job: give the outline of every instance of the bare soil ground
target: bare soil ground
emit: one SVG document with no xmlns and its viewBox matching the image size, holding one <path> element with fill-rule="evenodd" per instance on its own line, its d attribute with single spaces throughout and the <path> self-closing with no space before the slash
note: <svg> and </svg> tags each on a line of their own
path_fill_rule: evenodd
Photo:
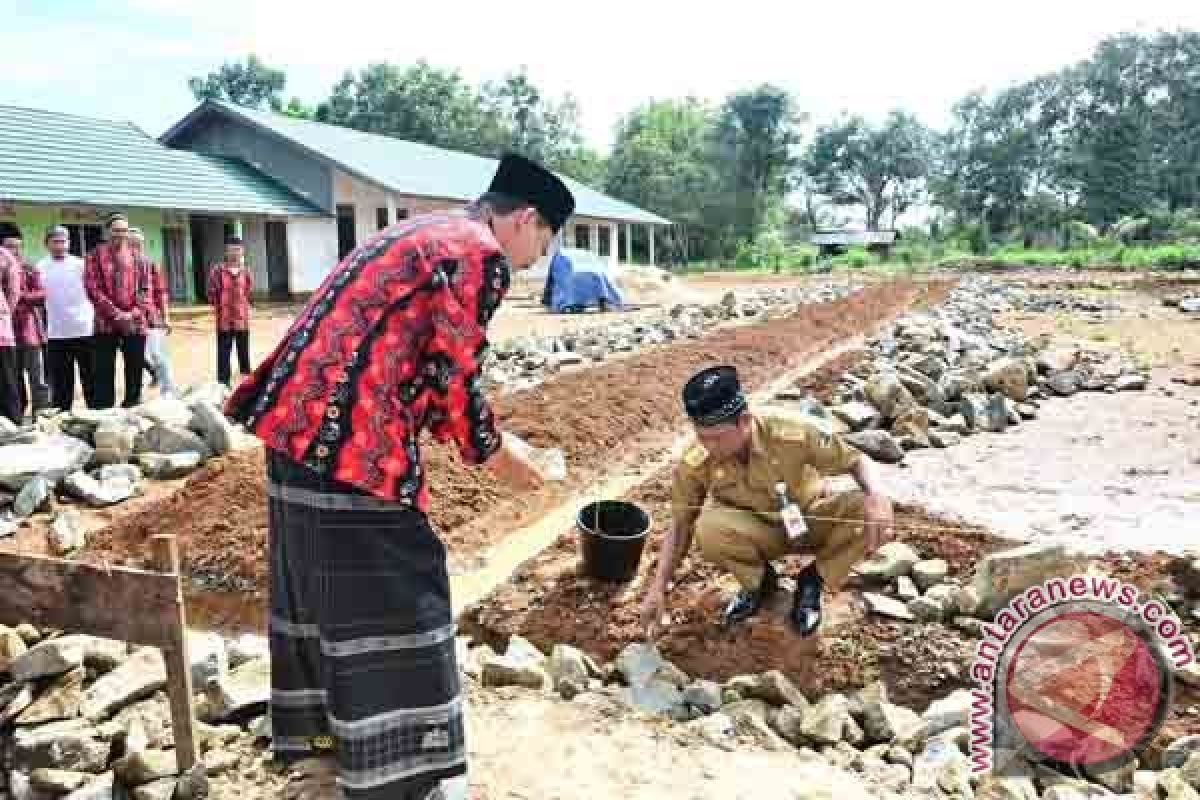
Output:
<svg viewBox="0 0 1200 800">
<path fill-rule="evenodd" d="M 469 563 L 472 556 L 610 468 L 615 461 L 638 456 L 640 437 L 677 430 L 684 422 L 677 398 L 679 386 L 696 370 L 714 362 L 735 362 L 749 388 L 759 386 L 809 355 L 878 323 L 911 304 L 922 292 L 906 285 L 895 283 L 875 287 L 833 303 L 812 306 L 793 318 L 719 331 L 703 339 L 655 349 L 599 368 L 561 375 L 534 389 L 493 399 L 500 424 L 538 446 L 564 448 L 572 479 L 531 496 L 519 496 L 481 472 L 462 465 L 448 447 L 429 445 L 424 456 L 435 502 L 431 517 L 458 564 Z M 261 455 L 250 450 L 210 464 L 189 479 L 181 491 L 117 520 L 92 536 L 84 558 L 115 564 L 141 563 L 146 538 L 155 533 L 176 533 L 195 594 L 195 614 L 215 625 L 260 624 L 265 578 L 265 494 Z M 216 589 L 233 592 L 228 609 L 206 594 Z M 940 295 L 944 285 L 923 291 Z"/>
</svg>

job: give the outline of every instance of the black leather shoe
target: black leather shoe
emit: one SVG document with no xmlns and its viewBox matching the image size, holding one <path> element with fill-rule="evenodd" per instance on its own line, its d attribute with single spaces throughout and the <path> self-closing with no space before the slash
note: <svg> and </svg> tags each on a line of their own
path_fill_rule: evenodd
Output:
<svg viewBox="0 0 1200 800">
<path fill-rule="evenodd" d="M 759 587 L 754 590 L 743 590 L 738 593 L 725 609 L 723 616 L 724 626 L 729 627 L 743 622 L 756 614 L 775 591 L 778 587 L 778 577 L 773 567 L 768 563 Z"/>
<path fill-rule="evenodd" d="M 793 608 L 790 617 L 793 625 L 801 637 L 808 637 L 815 633 L 820 625 L 823 581 L 815 567 L 810 565 L 797 577 Z"/>
</svg>

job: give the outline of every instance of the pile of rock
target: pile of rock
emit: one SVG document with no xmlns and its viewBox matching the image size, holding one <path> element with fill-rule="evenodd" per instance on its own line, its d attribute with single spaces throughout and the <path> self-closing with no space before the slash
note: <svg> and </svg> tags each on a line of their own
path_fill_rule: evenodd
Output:
<svg viewBox="0 0 1200 800">
<path fill-rule="evenodd" d="M 52 542 L 59 553 L 65 554 L 83 546 L 82 523 L 77 510 L 58 510 L 59 499 L 94 508 L 115 505 L 137 494 L 145 478 L 161 480 L 185 477 L 210 457 L 228 452 L 242 443 L 243 436 L 221 411 L 228 390 L 217 383 L 190 389 L 179 397 L 161 396 L 132 409 L 69 412 L 39 417 L 34 424 L 19 428 L 0 418 L 0 536 L 12 533 L 23 521 L 39 511 L 54 514 Z"/>
<path fill-rule="evenodd" d="M 166 694 L 166 669 L 160 652 L 154 648 L 132 648 L 121 642 L 80 635 L 64 635 L 23 624 L 15 629 L 0 626 L 0 762 L 6 767 L 0 775 L 0 798 L 19 800 L 65 796 L 71 800 L 94 800 L 130 796 L 136 800 L 182 800 L 207 796 L 206 779 L 239 763 L 231 745 L 268 732 L 263 716 L 269 696 L 269 663 L 265 639 L 250 636 L 229 642 L 214 634 L 189 633 L 192 681 L 197 688 L 198 744 L 203 763 L 183 776 L 179 774 Z"/>
<path fill-rule="evenodd" d="M 699 338 L 715 327 L 737 321 L 754 321 L 791 315 L 807 304 L 831 302 L 859 289 L 855 287 L 828 285 L 808 288 L 763 288 L 739 293 L 727 292 L 718 304 L 677 304 L 654 317 L 641 317 L 635 321 L 616 316 L 606 317 L 606 324 L 552 336 L 524 336 L 501 342 L 493 347 L 485 364 L 485 378 L 489 386 L 512 390 L 526 388 L 565 368 L 605 361 L 610 355 L 629 353 L 678 340 Z"/>
<path fill-rule="evenodd" d="M 843 375 L 830 409 L 810 399 L 783 394 L 778 398 L 784 402 L 799 400 L 807 413 L 823 418 L 833 430 L 846 434 L 847 441 L 883 463 L 900 463 L 908 450 L 932 447 L 948 447 L 977 432 L 1001 433 L 1037 416 L 1040 403 L 1051 397 L 1069 396 L 1079 392 L 1141 390 L 1147 386 L 1147 376 L 1121 354 L 1080 345 L 1044 351 L 1018 332 L 999 328 L 993 313 L 1008 308 L 1011 292 L 984 278 L 962 283 L 939 308 L 927 313 L 906 315 L 869 343 L 873 354 Z"/>
</svg>

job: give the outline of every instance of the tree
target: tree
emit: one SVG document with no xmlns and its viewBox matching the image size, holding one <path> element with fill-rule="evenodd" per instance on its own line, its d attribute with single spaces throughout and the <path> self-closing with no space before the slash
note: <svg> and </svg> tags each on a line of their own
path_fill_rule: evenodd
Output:
<svg viewBox="0 0 1200 800">
<path fill-rule="evenodd" d="M 670 233 L 675 239 L 669 244 L 683 257 L 694 255 L 710 256 L 715 253 L 715 231 L 710 212 L 718 191 L 716 173 L 711 159 L 710 146 L 715 119 L 713 111 L 695 98 L 654 101 L 639 106 L 619 121 L 604 190 L 612 195 L 670 218 L 675 224 Z"/>
<path fill-rule="evenodd" d="M 860 117 L 848 117 L 832 125 L 819 128 L 805 160 L 805 168 L 822 193 L 839 205 L 860 205 L 864 207 L 867 229 L 876 230 L 890 211 L 890 225 L 895 226 L 896 218 L 918 201 L 928 171 L 931 153 L 929 132 L 912 114 L 894 110 L 882 126 L 873 127 Z"/>
<path fill-rule="evenodd" d="M 720 222 L 738 240 L 753 240 L 762 228 L 768 210 L 782 199 L 797 159 L 800 136 L 797 127 L 802 120 L 790 95 L 783 89 L 766 84 L 755 89 L 734 94 L 727 98 L 716 118 L 712 136 L 712 163 L 721 186 L 723 201 L 713 210 L 721 217 Z"/>
<path fill-rule="evenodd" d="M 281 94 L 287 84 L 284 71 L 269 67 L 259 60 L 256 55 L 250 54 L 244 63 L 224 63 L 217 71 L 209 73 L 205 78 L 193 77 L 187 82 L 197 101 L 212 99 L 226 100 L 235 104 L 252 108 L 261 108 L 265 105 L 273 110 L 280 110 L 282 105 Z"/>
</svg>

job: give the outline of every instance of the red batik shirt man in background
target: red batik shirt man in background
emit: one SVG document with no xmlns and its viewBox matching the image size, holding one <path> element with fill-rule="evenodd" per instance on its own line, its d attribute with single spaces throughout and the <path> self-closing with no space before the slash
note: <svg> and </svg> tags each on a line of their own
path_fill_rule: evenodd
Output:
<svg viewBox="0 0 1200 800">
<path fill-rule="evenodd" d="M 22 424 L 23 412 L 18 386 L 21 376 L 14 324 L 14 313 L 19 304 L 23 286 L 22 269 L 19 261 L 6 248 L 0 247 L 0 415 L 17 425 Z M 11 233 L 15 226 L 0 233 Z"/>
<path fill-rule="evenodd" d="M 253 277 L 244 260 L 244 242 L 239 236 L 231 236 L 225 242 L 225 257 L 222 263 L 212 266 L 209 271 L 207 294 L 209 302 L 215 307 L 217 334 L 217 381 L 230 387 L 231 377 L 231 351 L 236 344 L 239 371 L 243 376 L 250 374 L 249 335 L 250 303 L 253 287 Z"/>
<path fill-rule="evenodd" d="M 22 234 L 14 225 L 0 235 L 0 245 L 12 255 L 21 266 L 21 298 L 13 314 L 14 337 L 16 342 L 18 363 L 18 378 L 17 382 L 18 400 L 22 412 L 36 413 L 50 406 L 50 394 L 45 365 L 46 326 L 45 307 L 46 295 L 41 274 L 36 267 L 25 259 Z"/>
<path fill-rule="evenodd" d="M 130 224 L 125 214 L 115 213 L 109 216 L 107 227 L 108 240 L 95 248 L 86 258 L 84 277 L 86 291 L 95 311 L 95 345 L 96 349 L 94 400 L 96 409 L 112 408 L 115 404 L 115 368 L 117 351 L 121 352 L 124 370 L 123 406 L 129 408 L 138 405 L 141 400 L 148 323 L 153 314 L 150 308 L 151 278 L 146 260 L 137 257 L 129 239 Z"/>
<path fill-rule="evenodd" d="M 362 244 L 332 270 L 273 353 L 236 389 L 226 409 L 267 447 L 273 748 L 280 759 L 297 760 L 292 778 L 317 784 L 310 797 L 334 797 L 333 777 L 349 800 L 440 797 L 441 781 L 461 781 L 466 768 L 463 714 L 444 546 L 425 517 L 430 498 L 417 442 L 423 430 L 456 445 L 466 463 L 486 463 L 502 479 L 519 488 L 536 488 L 543 479 L 511 436 L 501 434 L 484 394 L 481 378 L 487 326 L 509 286 L 510 269 L 526 269 L 542 256 L 575 205 L 561 179 L 526 159 L 510 155 L 502 161 L 488 192 L 468 211 L 421 216 L 391 225 Z"/>
</svg>

